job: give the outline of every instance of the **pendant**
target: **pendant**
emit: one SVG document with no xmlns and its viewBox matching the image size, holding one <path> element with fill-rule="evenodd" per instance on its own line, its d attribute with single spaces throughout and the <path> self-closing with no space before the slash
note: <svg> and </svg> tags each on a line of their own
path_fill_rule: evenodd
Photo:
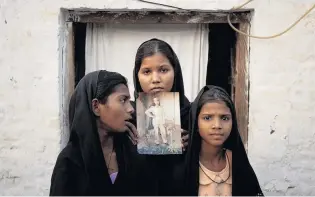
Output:
<svg viewBox="0 0 315 197">
<path fill-rule="evenodd" d="M 216 182 L 218 184 L 216 185 L 223 183 L 225 181 L 222 179 L 221 178 L 218 173 L 217 175 L 216 173 L 215 178 L 218 177 L 219 177 L 220 181 Z"/>
</svg>

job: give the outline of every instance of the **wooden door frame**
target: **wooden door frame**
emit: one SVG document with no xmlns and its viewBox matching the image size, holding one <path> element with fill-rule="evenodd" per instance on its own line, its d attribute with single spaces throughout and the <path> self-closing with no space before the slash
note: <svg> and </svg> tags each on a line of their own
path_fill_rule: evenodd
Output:
<svg viewBox="0 0 315 197">
<path fill-rule="evenodd" d="M 233 11 L 221 11 L 201 10 L 181 11 L 155 9 L 153 10 L 148 9 L 144 10 L 102 10 L 80 9 L 61 9 L 60 20 L 59 55 L 59 69 L 60 109 L 61 131 L 61 149 L 65 146 L 69 136 L 68 107 L 70 98 L 74 90 L 75 80 L 74 33 L 73 23 L 114 23 L 143 24 L 166 23 L 170 24 L 187 23 L 227 23 L 227 17 L 230 13 L 231 18 L 231 22 L 239 24 L 239 29 L 244 32 L 249 32 L 252 13 L 252 9 Z M 248 73 L 249 41 L 248 37 L 237 34 L 234 68 L 232 68 L 232 75 L 233 81 L 232 96 L 235 103 L 240 134 L 247 150 L 248 131 L 249 101 L 249 77 Z"/>
</svg>

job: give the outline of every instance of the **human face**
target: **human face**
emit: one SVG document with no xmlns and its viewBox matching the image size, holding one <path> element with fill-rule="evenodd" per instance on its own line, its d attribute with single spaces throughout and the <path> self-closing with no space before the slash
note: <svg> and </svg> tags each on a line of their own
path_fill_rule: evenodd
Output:
<svg viewBox="0 0 315 197">
<path fill-rule="evenodd" d="M 143 92 L 148 93 L 166 92 L 170 92 L 173 86 L 174 80 L 174 71 L 173 67 L 167 57 L 160 53 L 156 53 L 156 54 L 144 58 L 142 61 L 138 75 L 139 82 Z"/>
<path fill-rule="evenodd" d="M 159 99 L 155 97 L 153 100 L 155 105 L 160 105 L 160 103 Z"/>
<path fill-rule="evenodd" d="M 198 124 L 199 132 L 203 142 L 216 147 L 221 147 L 226 140 L 229 136 L 231 132 L 232 128 L 232 117 L 231 112 L 229 108 L 223 101 L 212 101 L 203 105 L 198 116 Z"/>
<path fill-rule="evenodd" d="M 134 109 L 131 104 L 130 101 L 130 96 L 128 87 L 126 85 L 120 84 L 115 87 L 113 93 L 109 95 L 105 104 L 100 103 L 97 99 L 94 99 L 93 102 L 94 113 L 98 116 L 100 121 L 102 125 L 105 125 L 105 128 L 108 128 L 113 131 L 123 132 L 127 130 L 126 121 L 132 118 L 131 115 L 134 111 Z"/>
</svg>

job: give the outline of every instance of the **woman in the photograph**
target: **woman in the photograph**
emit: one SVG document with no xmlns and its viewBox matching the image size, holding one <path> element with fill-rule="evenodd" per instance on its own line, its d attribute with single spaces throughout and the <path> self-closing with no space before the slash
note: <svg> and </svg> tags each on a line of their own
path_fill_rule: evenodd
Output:
<svg viewBox="0 0 315 197">
<path fill-rule="evenodd" d="M 153 128 L 154 126 L 155 138 L 155 144 L 160 144 L 159 139 L 160 141 L 160 133 L 164 144 L 167 144 L 167 139 L 166 130 L 164 126 L 165 121 L 164 110 L 162 106 L 160 105 L 160 101 L 158 97 L 156 95 L 153 99 L 153 105 L 148 108 L 145 112 L 145 114 L 151 118 L 152 118 Z"/>
<path fill-rule="evenodd" d="M 262 191 L 254 171 L 249 162 L 243 143 L 239 134 L 234 104 L 226 91 L 219 87 L 215 86 L 205 86 L 200 92 L 195 100 L 192 104 L 190 116 L 191 120 L 191 136 L 185 166 L 183 169 L 178 168 L 175 174 L 178 183 L 180 183 L 177 187 L 178 194 L 186 196 L 259 196 L 263 195 Z"/>
</svg>

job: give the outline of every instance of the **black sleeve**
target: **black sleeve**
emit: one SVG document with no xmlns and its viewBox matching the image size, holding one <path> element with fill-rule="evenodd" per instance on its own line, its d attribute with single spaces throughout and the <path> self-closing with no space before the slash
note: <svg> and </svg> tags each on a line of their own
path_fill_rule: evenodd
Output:
<svg viewBox="0 0 315 197">
<path fill-rule="evenodd" d="M 50 195 L 51 196 L 77 196 L 84 195 L 85 186 L 86 186 L 85 182 L 84 173 L 78 166 L 69 160 L 70 159 L 59 157 L 61 158 L 58 158 L 51 178 Z"/>
<path fill-rule="evenodd" d="M 187 196 L 187 192 L 186 194 L 184 186 L 185 182 L 184 176 L 185 170 L 185 165 L 183 161 L 181 164 L 177 165 L 175 169 L 174 168 L 172 176 L 174 184 L 173 185 L 172 194 L 171 192 L 170 196 Z"/>
</svg>

